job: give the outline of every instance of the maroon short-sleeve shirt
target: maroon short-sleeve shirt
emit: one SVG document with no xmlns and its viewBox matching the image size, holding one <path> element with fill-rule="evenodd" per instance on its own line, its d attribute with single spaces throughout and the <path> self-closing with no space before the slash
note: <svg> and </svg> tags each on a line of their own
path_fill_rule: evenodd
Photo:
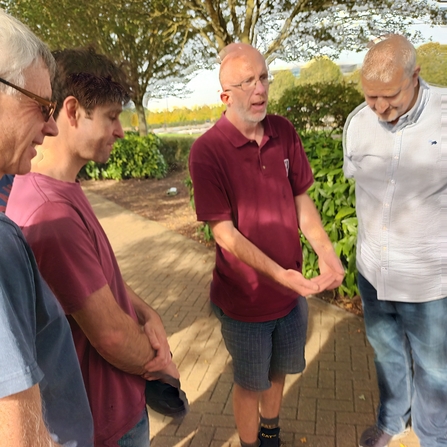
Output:
<svg viewBox="0 0 447 447">
<path fill-rule="evenodd" d="M 92 345 L 72 315 L 85 307 L 90 296 L 108 284 L 118 304 L 134 321 L 138 320 L 125 286 L 118 264 L 108 239 L 83 192 L 79 183 L 61 181 L 38 173 L 30 173 L 24 176 L 16 176 L 8 205 L 8 214 L 22 229 L 35 255 L 40 272 L 61 304 L 69 321 L 94 421 L 94 446 L 117 446 L 117 441 L 140 421 L 145 404 L 145 381 L 142 377 L 124 372 L 107 362 Z"/>
<path fill-rule="evenodd" d="M 189 164 L 194 187 L 194 194 L 197 217 L 200 221 L 231 220 L 242 234 L 268 256 L 286 269 L 301 270 L 302 255 L 294 197 L 306 192 L 313 181 L 312 172 L 300 139 L 291 123 L 283 117 L 268 114 L 264 120 L 264 137 L 260 146 L 242 135 L 223 114 L 220 120 L 194 143 L 191 150 Z M 250 322 L 268 321 L 286 316 L 296 305 L 297 294 L 260 274 L 217 245 L 216 250 L 216 261 L 210 295 L 212 301 L 222 309 L 226 315 L 238 320 Z"/>
</svg>

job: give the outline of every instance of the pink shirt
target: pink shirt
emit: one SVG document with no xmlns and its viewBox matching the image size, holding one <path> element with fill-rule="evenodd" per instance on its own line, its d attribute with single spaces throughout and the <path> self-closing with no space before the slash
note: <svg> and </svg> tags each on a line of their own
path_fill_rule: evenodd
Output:
<svg viewBox="0 0 447 447">
<path fill-rule="evenodd" d="M 114 367 L 99 355 L 70 314 L 82 309 L 91 294 L 108 284 L 119 306 L 137 322 L 137 317 L 126 291 L 115 256 L 107 238 L 81 188 L 79 183 L 64 182 L 39 174 L 31 173 L 24 176 L 16 176 L 8 204 L 7 215 L 20 226 L 33 250 L 42 275 L 62 305 L 70 324 L 94 420 L 95 438 L 95 445 L 116 446 L 118 440 L 138 422 L 145 405 L 144 390 L 146 381 L 140 377 L 126 373 Z"/>
<path fill-rule="evenodd" d="M 291 123 L 283 117 L 268 115 L 264 120 L 264 136 L 260 146 L 244 137 L 223 114 L 221 119 L 193 144 L 190 155 L 190 171 L 194 186 L 194 196 L 198 220 L 205 221 L 231 220 L 237 229 L 265 254 L 286 269 L 302 270 L 302 255 L 294 197 L 306 192 L 313 181 L 312 172 L 299 137 Z M 297 294 L 260 274 L 225 250 L 216 245 L 216 262 L 211 289 L 211 300 L 223 310 L 226 315 L 238 320 L 250 322 L 268 321 L 286 316 L 295 306 Z"/>
</svg>

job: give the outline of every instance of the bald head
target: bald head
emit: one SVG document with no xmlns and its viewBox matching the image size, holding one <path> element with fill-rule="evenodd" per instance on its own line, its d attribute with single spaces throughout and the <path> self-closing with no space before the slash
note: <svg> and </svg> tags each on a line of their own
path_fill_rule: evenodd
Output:
<svg viewBox="0 0 447 447">
<path fill-rule="evenodd" d="M 231 53 L 235 53 L 243 51 L 247 51 L 251 49 L 253 50 L 254 49 L 251 45 L 243 43 L 231 43 L 222 49 L 219 53 L 219 57 L 221 62 Z"/>
<path fill-rule="evenodd" d="M 362 77 L 367 80 L 374 81 L 389 82 L 398 71 L 403 70 L 406 76 L 410 77 L 414 73 L 416 66 L 416 51 L 414 47 L 403 35 L 391 34 L 385 39 L 372 46 L 365 57 L 362 68 Z"/>
<path fill-rule="evenodd" d="M 219 79 L 222 86 L 224 89 L 224 84 L 229 83 L 234 83 L 233 78 L 235 74 L 235 66 L 249 65 L 254 61 L 262 60 L 265 64 L 265 60 L 261 53 L 251 45 L 243 43 L 232 43 L 223 48 L 219 54 L 221 62 L 219 74 Z"/>
</svg>

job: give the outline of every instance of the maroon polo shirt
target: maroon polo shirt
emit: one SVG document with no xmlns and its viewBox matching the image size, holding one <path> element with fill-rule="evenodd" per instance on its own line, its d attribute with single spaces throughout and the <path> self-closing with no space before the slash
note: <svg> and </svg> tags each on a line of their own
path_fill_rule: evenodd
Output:
<svg viewBox="0 0 447 447">
<path fill-rule="evenodd" d="M 242 234 L 269 257 L 286 269 L 293 269 L 301 271 L 302 255 L 294 197 L 306 192 L 313 181 L 312 172 L 300 139 L 291 123 L 281 116 L 269 115 L 264 119 L 264 136 L 260 146 L 242 135 L 223 114 L 220 120 L 194 143 L 191 149 L 189 164 L 194 187 L 194 195 L 197 217 L 201 221 L 212 221 L 231 220 Z M 211 300 L 232 318 L 243 321 L 254 322 L 268 321 L 286 316 L 295 306 L 297 294 L 260 274 L 227 251 L 216 244 L 216 261 L 210 295 Z"/>
</svg>

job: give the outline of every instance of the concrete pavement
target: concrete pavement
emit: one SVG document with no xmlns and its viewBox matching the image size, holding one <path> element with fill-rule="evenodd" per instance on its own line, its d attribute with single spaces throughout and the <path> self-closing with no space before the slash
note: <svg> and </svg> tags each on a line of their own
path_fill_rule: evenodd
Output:
<svg viewBox="0 0 447 447">
<path fill-rule="evenodd" d="M 85 191 L 114 249 L 124 278 L 137 293 L 161 314 L 168 334 L 170 345 L 181 374 L 182 387 L 187 393 L 192 411 L 179 423 L 150 411 L 151 447 L 235 447 L 239 445 L 232 413 L 232 374 L 231 361 L 221 338 L 220 327 L 209 306 L 209 286 L 214 260 L 214 253 L 200 244 L 168 230 L 164 227 L 126 210 L 96 194 Z M 367 343 L 362 319 L 315 298 L 309 298 L 309 329 L 306 349 L 307 367 L 303 374 L 288 377 L 280 419 L 282 441 L 289 447 L 356 447 L 362 430 L 374 423 L 378 396 L 372 350 Z M 389 447 L 420 447 L 413 432 L 404 439 L 391 443 Z"/>
</svg>

